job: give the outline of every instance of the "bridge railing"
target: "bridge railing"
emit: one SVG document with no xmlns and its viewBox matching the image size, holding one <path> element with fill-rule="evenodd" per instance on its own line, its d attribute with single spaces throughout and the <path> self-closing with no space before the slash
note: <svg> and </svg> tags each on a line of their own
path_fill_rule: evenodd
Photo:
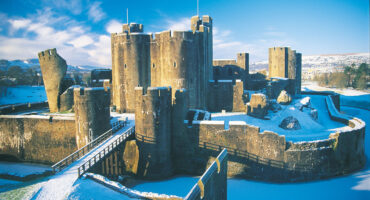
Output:
<svg viewBox="0 0 370 200">
<path fill-rule="evenodd" d="M 122 134 L 119 137 L 106 147 L 93 157 L 91 158 L 80 166 L 78 168 L 78 176 L 80 177 L 92 167 L 101 160 L 105 158 L 105 156 L 106 156 L 112 152 L 112 151 L 129 137 L 136 132 L 134 127 L 131 127 Z"/>
<path fill-rule="evenodd" d="M 91 150 L 111 136 L 114 133 L 118 130 L 125 126 L 127 122 L 123 121 L 117 121 L 112 124 L 112 129 L 109 130 L 104 133 L 92 141 L 68 156 L 62 160 L 58 162 L 52 166 L 53 172 L 54 173 L 60 171 L 68 166 L 72 163 L 80 158 L 86 154 Z"/>
</svg>

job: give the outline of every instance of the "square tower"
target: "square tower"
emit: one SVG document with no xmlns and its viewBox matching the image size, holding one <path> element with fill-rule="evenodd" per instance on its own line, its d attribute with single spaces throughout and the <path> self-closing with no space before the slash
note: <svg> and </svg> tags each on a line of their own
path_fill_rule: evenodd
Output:
<svg viewBox="0 0 370 200">
<path fill-rule="evenodd" d="M 272 47 L 274 48 L 269 48 L 269 78 L 277 77 L 286 78 L 294 80 L 292 83 L 294 83 L 294 86 L 292 86 L 292 93 L 297 94 L 295 93 L 300 93 L 301 81 L 301 67 L 302 63 L 301 58 L 302 55 L 294 50 L 290 50 L 292 49 L 288 47 Z"/>
</svg>

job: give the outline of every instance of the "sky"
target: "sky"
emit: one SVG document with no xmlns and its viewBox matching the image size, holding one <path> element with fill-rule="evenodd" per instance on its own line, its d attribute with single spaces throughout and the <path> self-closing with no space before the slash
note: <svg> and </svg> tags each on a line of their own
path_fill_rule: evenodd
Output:
<svg viewBox="0 0 370 200">
<path fill-rule="evenodd" d="M 197 14 L 197 0 L 100 0 L 0 0 L 0 59 L 20 59 L 37 58 L 37 53 L 50 48 L 57 48 L 58 53 L 71 65 L 88 65 L 106 67 L 111 66 L 110 33 L 121 32 L 121 25 L 126 22 L 126 9 L 129 9 L 129 22 L 143 23 L 145 32 L 158 32 L 166 30 L 190 30 L 190 17 Z M 369 0 L 240 0 L 199 0 L 199 15 L 210 15 L 213 19 L 213 27 L 214 59 L 235 59 L 237 52 L 249 52 L 251 62 L 268 60 L 268 48 L 276 46 L 288 46 L 305 55 L 312 55 L 346 53 L 360 53 L 369 52 Z"/>
</svg>

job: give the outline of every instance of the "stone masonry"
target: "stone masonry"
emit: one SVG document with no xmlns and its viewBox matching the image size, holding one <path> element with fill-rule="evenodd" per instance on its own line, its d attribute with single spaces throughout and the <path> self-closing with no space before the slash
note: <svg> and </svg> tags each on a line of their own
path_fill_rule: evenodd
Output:
<svg viewBox="0 0 370 200">
<path fill-rule="evenodd" d="M 299 94 L 301 90 L 300 85 L 301 87 L 301 69 L 302 65 L 301 60 L 301 54 L 296 52 L 295 50 L 291 50 L 291 48 L 287 47 L 272 47 L 274 48 L 269 48 L 269 78 L 278 77 L 282 78 L 286 78 L 294 80 L 294 86 L 293 95 L 295 94 Z"/>
<path fill-rule="evenodd" d="M 60 104 L 60 96 L 62 93 L 62 82 L 67 70 L 67 66 L 66 62 L 62 57 L 58 55 L 56 49 L 49 49 L 38 53 L 39 61 L 44 83 L 48 101 L 50 112 L 58 112 Z"/>
<path fill-rule="evenodd" d="M 110 112 L 109 108 L 110 102 L 110 91 L 105 91 L 104 88 L 74 88 L 74 109 L 75 113 L 76 133 L 76 139 L 78 148 L 80 148 L 87 144 L 111 128 L 110 123 Z"/>
<path fill-rule="evenodd" d="M 234 80 L 234 81 L 238 79 L 242 81 L 244 84 L 244 89 L 246 89 L 248 85 L 247 83 L 249 79 L 249 54 L 247 53 L 237 53 L 237 59 L 235 60 L 213 60 L 213 79 L 216 80 Z"/>
<path fill-rule="evenodd" d="M 200 17 L 196 16 L 192 18 L 191 31 L 165 31 L 154 35 L 143 33 L 143 25 L 139 24 L 123 24 L 123 33 L 115 33 L 111 35 L 112 59 L 112 74 L 113 102 L 119 112 L 135 112 L 135 106 L 134 88 L 137 86 L 143 87 L 143 90 L 150 86 L 154 87 L 171 86 L 173 90 L 172 98 L 177 89 L 184 88 L 188 90 L 188 107 L 195 108 L 205 108 L 206 104 L 206 94 L 208 86 L 208 82 L 212 77 L 212 19 L 208 16 Z"/>
<path fill-rule="evenodd" d="M 140 154 L 138 172 L 138 176 L 149 178 L 163 178 L 172 175 L 173 171 L 171 157 L 171 98 L 172 92 L 170 87 L 163 87 L 159 88 L 149 87 L 145 94 L 142 87 L 135 87 L 135 97 L 137 101 L 135 115 L 135 136 Z"/>
</svg>

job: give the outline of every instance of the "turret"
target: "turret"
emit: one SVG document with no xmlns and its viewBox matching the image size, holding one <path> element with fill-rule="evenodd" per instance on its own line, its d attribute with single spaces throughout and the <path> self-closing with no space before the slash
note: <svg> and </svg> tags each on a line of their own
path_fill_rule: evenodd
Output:
<svg viewBox="0 0 370 200">
<path fill-rule="evenodd" d="M 110 102 L 110 91 L 105 89 L 101 87 L 102 88 L 74 88 L 74 105 L 76 128 L 76 135 L 77 145 L 79 149 L 107 131 L 111 128 L 110 121 L 110 112 L 109 108 Z"/>
<path fill-rule="evenodd" d="M 130 24 L 130 33 L 111 34 L 112 44 L 112 75 L 113 98 L 114 96 L 113 102 L 119 112 L 134 112 L 135 110 L 134 88 L 138 86 L 147 87 L 150 85 L 150 35 L 146 34 L 138 33 L 142 30 L 142 26 Z"/>
<path fill-rule="evenodd" d="M 171 146 L 171 87 L 149 87 L 145 93 L 142 87 L 137 87 L 135 90 L 135 97 L 137 101 L 135 113 L 135 136 L 137 141 L 140 154 L 138 175 L 145 177 L 156 178 L 163 178 L 172 175 Z"/>
</svg>

